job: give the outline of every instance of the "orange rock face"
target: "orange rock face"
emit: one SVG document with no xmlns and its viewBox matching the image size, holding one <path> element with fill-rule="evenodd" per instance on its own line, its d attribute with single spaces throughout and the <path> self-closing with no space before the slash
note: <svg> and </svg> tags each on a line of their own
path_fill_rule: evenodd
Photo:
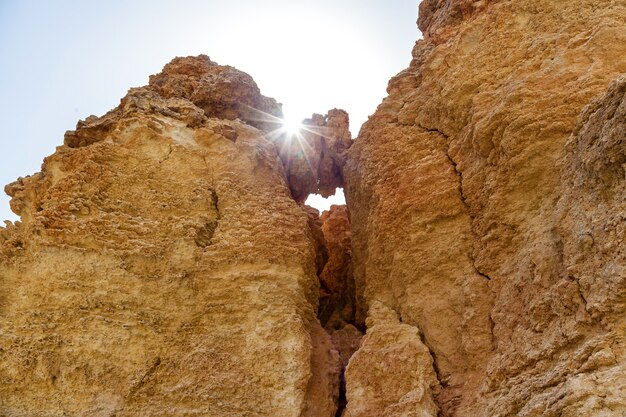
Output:
<svg viewBox="0 0 626 417">
<path fill-rule="evenodd" d="M 354 323 L 355 313 L 354 281 L 352 272 L 351 255 L 351 229 L 347 206 L 343 205 L 332 205 L 330 210 L 322 213 L 321 217 L 324 239 L 329 256 L 319 276 L 321 287 L 320 305 L 318 315 L 323 325 L 328 329 L 339 329 L 349 323 Z"/>
<path fill-rule="evenodd" d="M 0 229 L 0 416 L 254 416 L 521 417 L 582 416 L 623 417 L 626 412 L 626 60 L 626 4 L 622 1 L 572 1 L 424 0 L 418 23 L 425 36 L 414 47 L 412 64 L 389 82 L 388 95 L 352 142 L 346 112 L 335 109 L 307 120 L 300 134 L 288 134 L 280 127 L 281 105 L 263 95 L 250 76 L 201 56 L 174 59 L 145 86 L 132 89 L 114 110 L 79 122 L 37 173 L 5 187 L 20 221 Z M 302 203 L 310 193 L 330 194 L 344 186 L 348 204 L 322 213 Z"/>
<path fill-rule="evenodd" d="M 624 155 L 623 80 L 610 83 L 626 71 L 626 50 L 626 5 L 622 2 L 580 2 L 426 1 L 421 4 L 419 23 L 425 37 L 414 46 L 412 65 L 389 82 L 389 95 L 365 125 L 349 152 L 344 172 L 352 229 L 352 247 L 359 322 L 366 322 L 381 305 L 393 313 L 375 328 L 397 329 L 396 319 L 419 330 L 420 337 L 431 353 L 440 388 L 431 388 L 441 416 L 619 416 L 626 411 L 624 281 L 626 264 L 624 238 Z M 365 337 L 361 348 L 370 356 L 348 365 L 347 415 L 366 409 L 371 415 L 420 415 L 416 405 L 409 414 L 389 410 L 404 403 L 399 392 L 381 402 L 380 394 L 371 391 L 369 400 L 355 397 L 350 387 L 367 387 L 368 369 L 375 365 L 378 357 L 396 346 L 394 342 Z M 424 376 L 392 362 L 380 376 L 390 387 L 403 385 L 407 396 Z"/>
<path fill-rule="evenodd" d="M 228 66 L 221 66 L 210 60 L 208 56 L 202 55 L 192 58 L 176 58 L 166 65 L 161 73 L 154 75 L 150 77 L 149 87 L 165 98 L 181 98 L 189 101 L 202 110 L 206 116 L 229 120 L 240 119 L 251 125 L 266 131 L 271 131 L 280 127 L 280 122 L 277 118 L 282 117 L 282 110 L 274 99 L 262 96 L 258 87 L 251 76 Z"/>
</svg>

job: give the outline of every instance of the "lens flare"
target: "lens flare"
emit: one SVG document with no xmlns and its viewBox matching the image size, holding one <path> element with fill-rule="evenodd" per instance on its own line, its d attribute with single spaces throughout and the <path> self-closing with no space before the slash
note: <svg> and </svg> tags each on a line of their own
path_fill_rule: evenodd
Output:
<svg viewBox="0 0 626 417">
<path fill-rule="evenodd" d="M 303 127 L 301 122 L 299 120 L 291 118 L 285 118 L 282 123 L 282 129 L 287 133 L 293 135 L 300 133 Z"/>
</svg>

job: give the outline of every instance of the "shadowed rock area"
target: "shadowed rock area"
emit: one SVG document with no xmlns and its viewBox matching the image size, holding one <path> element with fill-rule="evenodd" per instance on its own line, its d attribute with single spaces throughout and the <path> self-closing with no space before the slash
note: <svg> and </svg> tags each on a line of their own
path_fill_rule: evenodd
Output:
<svg viewBox="0 0 626 417">
<path fill-rule="evenodd" d="M 303 127 L 298 134 L 282 134 L 274 135 L 279 155 L 283 164 L 293 197 L 299 202 L 303 202 L 311 194 L 321 194 L 324 198 L 335 194 L 336 188 L 343 186 L 343 180 L 342 167 L 345 160 L 345 152 L 351 146 L 352 140 L 349 128 L 349 116 L 344 110 L 332 109 L 326 115 L 314 114 L 311 119 L 303 120 Z"/>
<path fill-rule="evenodd" d="M 79 122 L 38 172 L 4 187 L 20 220 L 0 229 L 0 416 L 298 416 L 531 417 L 582 416 L 623 417 L 626 412 L 626 171 L 626 4 L 619 2 L 424 0 L 417 20 L 424 37 L 413 48 L 411 65 L 389 81 L 388 94 L 353 142 L 346 111 L 335 109 L 308 118 L 299 134 L 282 130 L 280 104 L 264 95 L 249 75 L 203 56 L 175 58 L 144 87 L 131 89 L 114 110 Z M 345 188 L 347 204 L 322 213 L 303 204 L 309 194 L 332 195 L 339 186 Z"/>
</svg>

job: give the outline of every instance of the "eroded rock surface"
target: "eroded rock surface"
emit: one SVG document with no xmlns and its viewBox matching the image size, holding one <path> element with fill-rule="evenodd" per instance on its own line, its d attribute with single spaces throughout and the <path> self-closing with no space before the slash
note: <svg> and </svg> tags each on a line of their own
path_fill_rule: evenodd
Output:
<svg viewBox="0 0 626 417">
<path fill-rule="evenodd" d="M 346 371 L 347 396 L 348 406 L 343 417 L 363 417 L 375 415 L 392 416 L 437 417 L 438 409 L 432 394 L 439 391 L 439 384 L 434 371 L 431 354 L 421 340 L 420 332 L 416 327 L 400 323 L 395 313 L 380 303 L 374 303 L 370 309 L 367 334 L 363 339 L 359 348 L 351 358 Z"/>
<path fill-rule="evenodd" d="M 421 3 L 418 24 L 425 37 L 415 45 L 411 66 L 390 81 L 387 96 L 352 145 L 346 112 L 337 109 L 310 118 L 300 134 L 287 134 L 280 126 L 281 105 L 263 95 L 249 75 L 213 62 L 207 56 L 176 58 L 143 87 L 130 90 L 118 107 L 101 117 L 90 116 L 65 135 L 65 144 L 45 160 L 41 172 L 10 184 L 5 188 L 21 221 L 0 230 L 0 414 L 10 416 L 131 416 L 142 415 L 412 417 L 581 416 L 623 417 L 626 412 L 626 192 L 626 60 L 626 3 L 620 2 L 426 0 Z M 349 206 L 336 206 L 322 214 L 302 203 L 311 192 L 327 196 L 343 185 Z"/>
<path fill-rule="evenodd" d="M 131 90 L 118 107 L 102 117 L 90 117 L 66 135 L 65 144 L 45 160 L 41 172 L 7 186 L 13 210 L 21 216 L 21 222 L 0 231 L 0 414 L 7 416 L 111 416 L 166 415 L 253 416 L 334 416 L 339 388 L 340 359 L 329 337 L 317 320 L 318 283 L 315 246 L 308 216 L 292 197 L 275 144 L 249 115 L 249 108 L 279 114 L 274 101 L 261 96 L 250 76 L 202 57 L 176 58 L 145 87 Z"/>
<path fill-rule="evenodd" d="M 280 117 L 282 117 L 282 110 L 275 100 L 261 95 L 258 87 L 250 75 L 229 66 L 221 66 L 210 60 L 208 56 L 202 55 L 195 57 L 176 58 L 166 65 L 161 73 L 150 76 L 149 87 L 165 98 L 182 98 L 192 102 L 196 106 L 203 110 L 206 116 L 229 120 L 240 119 L 249 124 L 269 132 L 280 128 Z"/>
<path fill-rule="evenodd" d="M 625 412 L 624 323 L 624 147 L 623 80 L 607 86 L 626 71 L 626 30 L 625 2 L 565 1 L 510 2 L 506 1 L 428 0 L 421 3 L 419 25 L 425 37 L 414 46 L 412 65 L 389 82 L 388 96 L 365 125 L 349 152 L 344 174 L 352 227 L 352 247 L 359 322 L 366 322 L 374 305 L 383 305 L 399 317 L 403 325 L 416 327 L 430 350 L 441 389 L 434 396 L 442 416 L 620 416 Z M 408 415 L 377 402 L 378 394 L 371 391 L 367 400 L 349 390 L 360 385 L 371 364 L 365 361 L 350 363 L 347 375 L 348 397 L 347 414 L 361 412 L 364 402 L 372 404 L 373 415 Z M 420 377 L 404 372 L 389 354 L 388 372 L 380 371 L 390 387 L 403 386 L 407 395 Z M 373 360 L 395 345 L 392 341 L 371 344 L 368 354 Z M 399 392 L 387 400 L 401 404 Z"/>
<path fill-rule="evenodd" d="M 322 230 L 328 255 L 328 259 L 319 275 L 320 281 L 320 302 L 318 316 L 322 324 L 330 331 L 339 329 L 348 324 L 354 324 L 356 307 L 355 300 L 355 292 L 351 258 L 351 232 L 349 216 L 347 206 L 343 205 L 332 205 L 330 209 L 321 214 Z"/>
</svg>

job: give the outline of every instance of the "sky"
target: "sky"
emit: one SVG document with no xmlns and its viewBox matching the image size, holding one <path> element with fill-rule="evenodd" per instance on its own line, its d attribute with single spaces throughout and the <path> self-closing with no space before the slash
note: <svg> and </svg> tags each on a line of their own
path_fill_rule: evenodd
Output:
<svg viewBox="0 0 626 417">
<path fill-rule="evenodd" d="M 215 62 L 236 67 L 252 76 L 264 94 L 281 102 L 286 117 L 302 119 L 336 107 L 346 109 L 350 115 L 352 134 L 356 136 L 360 126 L 384 98 L 388 79 L 409 65 L 413 43 L 421 36 L 415 24 L 419 0 L 203 0 L 122 0 L 97 1 L 93 0 L 0 0 L 0 168 L 0 186 L 39 171 L 44 157 L 53 153 L 56 146 L 62 145 L 64 132 L 75 128 L 76 122 L 92 114 L 101 115 L 116 106 L 129 88 L 147 84 L 149 75 L 157 73 L 175 56 L 206 54 Z M 0 220 L 18 218 L 9 210 L 9 197 L 0 191 Z M 307 201 L 319 209 L 325 209 L 331 203 L 342 203 L 343 196 L 326 199 L 316 198 Z"/>
</svg>

